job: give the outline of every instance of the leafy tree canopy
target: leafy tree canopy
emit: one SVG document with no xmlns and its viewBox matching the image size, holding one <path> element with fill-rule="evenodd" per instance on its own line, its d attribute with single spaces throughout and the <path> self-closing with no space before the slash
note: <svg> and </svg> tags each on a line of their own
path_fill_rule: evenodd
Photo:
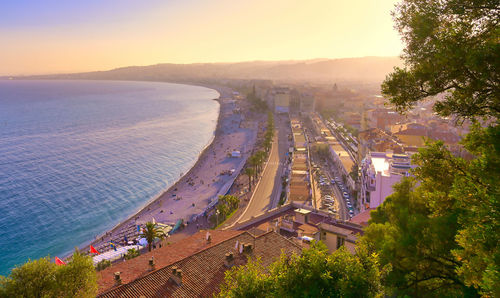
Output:
<svg viewBox="0 0 500 298">
<path fill-rule="evenodd" d="M 371 220 L 362 241 L 379 254 L 381 265 L 390 265 L 392 269 L 386 280 L 386 286 L 396 293 L 420 296 L 457 296 L 482 294 L 486 296 L 500 296 L 500 246 L 498 234 L 500 230 L 500 147 L 500 125 L 483 128 L 476 125 L 463 142 L 464 147 L 477 157 L 470 161 L 453 156 L 441 142 L 432 143 L 415 155 L 412 160 L 418 166 L 414 171 L 414 178 L 409 178 L 396 185 L 394 193 L 371 214 Z"/>
<path fill-rule="evenodd" d="M 92 260 L 89 256 L 85 256 L 76 251 L 65 266 L 59 266 L 51 262 L 48 257 L 42 258 L 37 260 L 29 261 L 20 267 L 14 268 L 9 277 L 0 277 L 0 297 L 94 297 L 97 293 L 97 278 Z"/>
<path fill-rule="evenodd" d="M 405 0 L 398 4 L 393 14 L 397 28 L 406 44 L 402 58 L 405 62 L 405 68 L 397 68 L 387 77 L 382 86 L 382 92 L 399 111 L 405 111 L 426 97 L 446 93 L 445 99 L 437 102 L 434 108 L 440 115 L 447 116 L 454 114 L 462 118 L 493 117 L 498 118 L 500 114 L 500 8 L 498 0 Z"/>
<path fill-rule="evenodd" d="M 289 257 L 283 254 L 279 260 L 273 263 L 267 268 L 262 265 L 259 260 L 250 262 L 244 266 L 234 268 L 226 273 L 225 281 L 218 296 L 223 297 L 371 297 L 381 294 L 381 288 L 380 284 L 381 274 L 378 268 L 377 255 L 370 255 L 364 247 L 359 247 L 356 255 L 352 255 L 343 247 L 330 255 L 326 247 L 322 242 L 312 244 L 311 248 L 305 249 L 301 255 L 293 255 Z"/>
</svg>

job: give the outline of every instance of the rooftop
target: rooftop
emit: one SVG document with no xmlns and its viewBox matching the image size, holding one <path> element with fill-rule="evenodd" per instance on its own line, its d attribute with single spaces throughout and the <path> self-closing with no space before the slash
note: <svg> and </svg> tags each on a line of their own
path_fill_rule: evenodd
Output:
<svg viewBox="0 0 500 298">
<path fill-rule="evenodd" d="M 234 266 L 246 264 L 249 258 L 260 258 L 264 266 L 269 265 L 280 257 L 282 251 L 288 255 L 301 252 L 301 247 L 293 242 L 272 231 L 255 236 L 248 232 L 222 231 L 218 231 L 221 236 L 225 234 L 225 239 L 207 247 L 159 269 L 150 272 L 130 282 L 114 288 L 99 295 L 101 297 L 208 297 L 219 291 L 219 286 L 224 281 L 225 272 L 229 269 L 226 262 L 227 253 L 232 253 Z M 176 283 L 174 278 L 174 268 L 182 271 L 181 283 Z M 238 248 L 242 243 L 251 244 L 252 248 L 247 252 L 243 252 Z M 204 231 L 202 235 L 205 242 Z M 112 271 L 117 271 L 115 266 Z M 216 230 L 211 232 L 215 235 Z M 199 237 L 199 233 L 195 235 Z"/>
</svg>

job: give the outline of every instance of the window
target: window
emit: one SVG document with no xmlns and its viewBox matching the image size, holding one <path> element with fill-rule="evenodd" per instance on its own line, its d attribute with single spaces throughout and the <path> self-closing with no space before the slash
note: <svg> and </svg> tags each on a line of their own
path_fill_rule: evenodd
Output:
<svg viewBox="0 0 500 298">
<path fill-rule="evenodd" d="M 337 236 L 337 249 L 339 249 L 343 244 L 344 246 L 344 243 L 345 239 L 341 237 Z"/>
</svg>

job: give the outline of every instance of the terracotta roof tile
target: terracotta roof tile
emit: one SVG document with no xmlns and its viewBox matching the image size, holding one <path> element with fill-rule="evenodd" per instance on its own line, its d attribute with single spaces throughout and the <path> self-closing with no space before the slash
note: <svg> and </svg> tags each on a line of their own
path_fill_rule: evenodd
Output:
<svg viewBox="0 0 500 298">
<path fill-rule="evenodd" d="M 269 232 L 256 237 L 247 232 L 240 233 L 201 250 L 171 264 L 148 274 L 131 282 L 102 293 L 99 297 L 138 297 L 142 296 L 149 297 L 206 297 L 211 296 L 219 290 L 219 286 L 223 281 L 226 269 L 224 262 L 226 253 L 233 252 L 235 265 L 247 264 L 248 258 L 260 257 L 262 264 L 266 266 L 278 259 L 282 251 L 289 255 L 293 253 L 300 253 L 301 247 L 274 232 Z M 253 245 L 253 252 L 240 254 L 235 248 L 236 240 L 240 243 L 248 243 Z M 182 284 L 178 287 L 171 279 L 174 265 L 182 270 Z"/>
<path fill-rule="evenodd" d="M 209 244 L 205 239 L 206 235 L 206 231 L 200 231 L 200 232 L 173 244 L 167 245 L 121 263 L 116 264 L 97 273 L 98 277 L 99 293 L 105 291 L 114 286 L 114 272 L 121 272 L 121 278 L 124 284 L 130 282 L 150 272 L 149 259 L 154 256 L 156 268 L 162 268 L 199 251 L 215 245 L 232 237 L 242 234 L 244 232 L 238 231 L 210 231 L 212 240 Z"/>
</svg>

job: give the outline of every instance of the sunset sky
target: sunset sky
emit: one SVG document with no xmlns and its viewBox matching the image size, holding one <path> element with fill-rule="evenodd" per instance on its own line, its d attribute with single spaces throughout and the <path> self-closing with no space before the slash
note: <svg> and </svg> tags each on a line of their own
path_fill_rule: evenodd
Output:
<svg viewBox="0 0 500 298">
<path fill-rule="evenodd" d="M 105 70 L 123 66 L 165 63 L 223 62 L 325 58 L 335 58 L 373 56 L 398 56 L 403 48 L 398 34 L 394 29 L 390 12 L 397 1 L 389 0 L 220 0 L 101 0 L 71 1 L 50 0 L 40 1 L 18 0 L 14 1 L 0 0 L 0 75 L 14 75 Z"/>
</svg>

